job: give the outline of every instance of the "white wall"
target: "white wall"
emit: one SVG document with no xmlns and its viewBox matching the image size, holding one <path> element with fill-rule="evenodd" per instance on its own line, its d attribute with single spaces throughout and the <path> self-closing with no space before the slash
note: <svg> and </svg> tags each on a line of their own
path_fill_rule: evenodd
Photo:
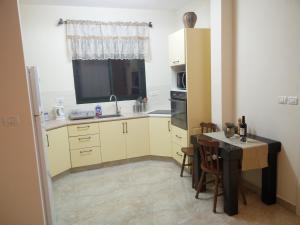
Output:
<svg viewBox="0 0 300 225">
<path fill-rule="evenodd" d="M 39 225 L 44 225 L 44 218 L 43 214 L 39 181 L 37 169 L 37 162 L 34 142 L 32 118 L 29 102 L 27 83 L 25 73 L 25 67 L 22 46 L 18 10 L 16 0 L 0 0 L 0 25 L 1 29 L 0 56 L 1 73 L 0 92 L 0 100 L 1 104 L 0 111 L 0 141 L 1 145 L 0 150 L 1 154 L 0 173 L 1 180 L 0 189 L 0 225 L 18 225 L 22 224 Z"/>
<path fill-rule="evenodd" d="M 59 18 L 68 19 L 83 19 L 109 21 L 149 21 L 153 22 L 153 27 L 151 30 L 151 42 L 152 60 L 146 64 L 146 75 L 148 96 L 151 104 L 161 108 L 169 108 L 169 93 L 171 82 L 171 71 L 168 62 L 168 35 L 176 30 L 176 17 L 175 13 L 169 11 L 126 9 L 117 9 L 86 7 L 53 6 L 39 5 L 21 5 L 21 19 L 23 31 L 23 38 L 26 63 L 30 65 L 38 65 L 41 77 L 41 88 L 43 96 L 45 108 L 48 110 L 52 109 L 55 104 L 56 97 L 63 96 L 65 100 L 66 111 L 72 108 L 77 108 L 75 98 L 72 64 L 67 55 L 64 26 L 56 26 L 57 22 Z M 132 102 L 121 102 L 122 112 L 132 110 L 131 106 Z M 114 106 L 112 102 L 104 104 L 104 113 L 108 113 L 112 112 Z M 93 108 L 94 104 L 86 104 L 79 107 L 88 107 Z"/>
<path fill-rule="evenodd" d="M 300 28 L 299 24 L 300 18 L 300 0 L 235 0 L 236 8 L 236 84 L 235 88 L 236 116 L 245 115 L 250 131 L 259 135 L 281 141 L 283 145 L 282 151 L 279 155 L 278 162 L 278 196 L 283 199 L 295 205 L 297 197 L 297 175 L 300 179 L 300 168 L 299 164 L 300 154 L 300 140 L 299 136 L 300 118 L 300 106 L 281 105 L 277 104 L 277 96 L 284 95 L 291 95 L 300 96 Z M 300 188 L 298 185 L 298 211 L 300 215 Z"/>
<path fill-rule="evenodd" d="M 177 19 L 177 21 L 176 21 L 178 29 L 184 28 L 183 19 L 182 19 L 185 12 L 193 11 L 194 12 L 197 14 L 197 21 L 195 27 L 196 28 L 209 28 L 210 26 L 210 0 L 195 0 L 193 1 L 184 7 L 179 10 L 176 11 Z"/>
</svg>

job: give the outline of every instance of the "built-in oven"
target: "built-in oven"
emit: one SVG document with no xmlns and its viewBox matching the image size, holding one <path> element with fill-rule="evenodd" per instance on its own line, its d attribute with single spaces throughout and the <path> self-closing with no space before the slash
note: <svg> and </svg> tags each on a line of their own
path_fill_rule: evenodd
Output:
<svg viewBox="0 0 300 225">
<path fill-rule="evenodd" d="M 187 97 L 186 92 L 180 91 L 171 91 L 171 124 L 180 128 L 187 130 Z"/>
</svg>

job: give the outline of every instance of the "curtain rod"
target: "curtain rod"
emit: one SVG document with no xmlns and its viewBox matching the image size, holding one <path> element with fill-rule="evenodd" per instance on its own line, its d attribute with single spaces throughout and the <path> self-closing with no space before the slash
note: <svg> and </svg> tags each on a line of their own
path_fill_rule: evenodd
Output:
<svg viewBox="0 0 300 225">
<path fill-rule="evenodd" d="M 65 22 L 62 18 L 60 18 L 57 25 L 60 26 L 58 25 L 66 24 L 66 20 Z M 148 25 L 151 29 L 153 27 L 152 22 L 149 22 Z"/>
</svg>

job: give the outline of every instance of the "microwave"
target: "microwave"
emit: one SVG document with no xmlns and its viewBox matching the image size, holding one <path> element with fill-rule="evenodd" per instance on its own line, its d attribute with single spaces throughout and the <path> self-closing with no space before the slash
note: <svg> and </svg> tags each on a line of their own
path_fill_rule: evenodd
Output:
<svg viewBox="0 0 300 225">
<path fill-rule="evenodd" d="M 182 89 L 185 90 L 186 88 L 186 72 L 178 72 L 177 75 L 177 79 L 176 77 L 177 81 L 177 87 L 178 89 Z"/>
</svg>

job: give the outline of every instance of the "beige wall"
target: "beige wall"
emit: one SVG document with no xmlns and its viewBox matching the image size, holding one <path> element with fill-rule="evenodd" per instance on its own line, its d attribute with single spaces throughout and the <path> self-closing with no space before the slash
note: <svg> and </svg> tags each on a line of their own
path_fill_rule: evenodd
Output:
<svg viewBox="0 0 300 225">
<path fill-rule="evenodd" d="M 295 205 L 297 201 L 297 175 L 300 179 L 300 166 L 298 166 L 300 157 L 300 140 L 299 136 L 300 118 L 300 106 L 280 105 L 277 102 L 277 96 L 284 95 L 291 95 L 300 96 L 300 4 L 300 0 L 235 0 L 236 28 L 236 53 L 236 83 L 235 90 L 236 116 L 245 115 L 249 128 L 250 132 L 277 140 L 281 141 L 283 145 L 282 151 L 279 155 L 278 162 L 278 196 L 283 199 Z M 298 211 L 300 214 L 300 189 L 298 185 Z"/>
<path fill-rule="evenodd" d="M 232 0 L 210 0 L 211 8 L 210 6 L 211 16 L 211 73 L 212 105 L 212 122 L 216 123 L 221 130 L 225 122 L 236 121 L 233 117 L 234 106 L 233 95 L 233 71 L 232 64 L 233 60 L 232 51 L 233 46 L 232 33 Z"/>
<path fill-rule="evenodd" d="M 85 7 L 59 6 L 20 4 L 20 10 L 25 58 L 26 64 L 37 66 L 39 70 L 42 96 L 44 109 L 53 115 L 53 108 L 56 103 L 56 97 L 63 97 L 65 101 L 65 112 L 68 113 L 72 109 L 77 108 L 87 110 L 94 110 L 95 104 L 90 104 L 76 105 L 72 63 L 71 59 L 68 57 L 65 36 L 65 26 L 57 26 L 58 19 L 81 19 L 111 21 L 135 21 L 144 22 L 152 21 L 153 27 L 150 31 L 150 41 L 152 58 L 151 61 L 145 63 L 147 89 L 147 93 L 149 100 L 149 109 L 166 108 L 170 108 L 169 97 L 171 85 L 171 70 L 168 63 L 168 35 L 176 30 L 176 17 L 175 12 L 163 10 L 121 9 L 117 8 Z M 136 101 L 122 101 L 120 104 L 122 113 L 132 112 L 132 106 Z M 115 107 L 113 103 L 102 103 L 103 113 L 110 114 L 114 113 Z"/>
<path fill-rule="evenodd" d="M 40 225 L 44 224 L 38 180 L 36 159 L 33 136 L 32 122 L 28 99 L 27 88 L 25 77 L 25 72 L 18 13 L 17 4 L 17 0 L 0 0 L 0 25 L 1 29 L 0 56 L 1 80 L 0 85 L 0 100 L 1 104 L 0 113 L 0 151 L 1 155 L 0 172 L 0 225 Z M 15 117 L 17 121 L 15 125 L 7 125 L 7 118 Z"/>
</svg>

